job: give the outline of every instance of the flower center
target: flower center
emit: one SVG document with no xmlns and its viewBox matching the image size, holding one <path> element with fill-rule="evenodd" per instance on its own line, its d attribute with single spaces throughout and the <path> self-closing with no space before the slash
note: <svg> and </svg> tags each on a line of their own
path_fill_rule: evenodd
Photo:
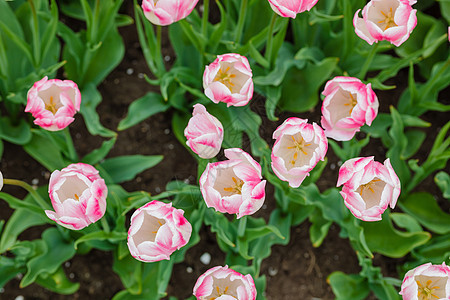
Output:
<svg viewBox="0 0 450 300">
<path fill-rule="evenodd" d="M 58 109 L 56 107 L 56 103 L 54 103 L 53 98 L 53 96 L 50 96 L 50 100 L 48 104 L 47 102 L 45 105 L 45 109 L 51 112 L 55 115 Z"/>
<path fill-rule="evenodd" d="M 362 196 L 363 191 L 368 189 L 369 190 L 373 193 L 375 193 L 374 189 L 372 187 L 373 184 L 381 180 L 379 179 L 373 179 L 373 180 L 367 183 L 360 186 L 361 188 L 360 193 Z"/>
<path fill-rule="evenodd" d="M 294 149 L 295 153 L 294 151 L 293 159 L 291 162 L 292 166 L 293 164 L 294 166 L 298 158 L 298 152 L 300 151 L 305 155 L 309 154 L 303 149 L 306 147 L 311 145 L 311 143 L 307 144 L 305 144 L 305 142 L 301 136 L 299 141 L 298 141 L 293 137 L 295 136 L 291 136 L 291 137 L 293 141 L 293 146 L 290 146 L 286 148 L 289 149 Z"/>
<path fill-rule="evenodd" d="M 418 289 L 418 296 L 419 300 L 427 300 L 434 299 L 431 297 L 433 297 L 437 299 L 441 298 L 439 297 L 434 294 L 434 290 L 438 290 L 440 288 L 437 286 L 431 287 L 432 284 L 432 280 L 427 280 L 425 286 L 423 286 L 417 279 Z"/>
<path fill-rule="evenodd" d="M 352 112 L 352 111 L 357 104 L 357 98 L 356 100 L 352 93 L 349 92 L 349 96 L 350 96 L 349 102 L 344 104 L 346 106 L 351 106 L 349 113 L 350 115 Z"/>
<path fill-rule="evenodd" d="M 235 85 L 231 80 L 237 76 L 234 74 L 229 74 L 228 72 L 230 69 L 230 67 L 227 67 L 224 72 L 222 69 L 219 69 L 219 70 L 214 80 L 214 81 L 218 81 L 222 83 L 226 86 L 231 90 Z"/>
<path fill-rule="evenodd" d="M 220 289 L 217 285 L 216 289 L 218 296 L 216 297 L 211 297 L 210 300 L 214 300 L 219 297 L 226 294 L 229 288 L 227 285 L 224 290 L 222 291 L 224 292 L 220 292 Z"/>
<path fill-rule="evenodd" d="M 391 7 L 388 13 L 384 13 L 383 11 L 380 11 L 381 13 L 385 18 L 385 19 L 378 22 L 379 23 L 385 24 L 386 26 L 384 30 L 386 30 L 391 27 L 396 26 L 398 26 L 397 25 L 394 20 L 394 17 L 393 10 Z"/>
<path fill-rule="evenodd" d="M 77 201 L 79 201 L 79 197 L 75 192 L 74 197 Z"/>
<path fill-rule="evenodd" d="M 234 177 L 232 177 L 232 179 L 234 183 L 235 184 L 230 187 L 224 188 L 225 191 L 234 193 L 235 194 L 241 194 L 242 187 L 244 183 L 243 181 Z"/>
<path fill-rule="evenodd" d="M 161 221 L 159 220 L 157 220 L 157 221 L 159 225 L 158 229 L 154 231 L 151 232 L 156 234 L 160 227 L 163 225 Z"/>
</svg>

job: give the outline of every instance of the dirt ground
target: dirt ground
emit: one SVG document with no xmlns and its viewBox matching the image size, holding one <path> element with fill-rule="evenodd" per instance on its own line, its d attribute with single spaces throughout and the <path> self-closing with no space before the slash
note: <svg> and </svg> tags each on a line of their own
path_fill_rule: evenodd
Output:
<svg viewBox="0 0 450 300">
<path fill-rule="evenodd" d="M 325 280 L 331 272 L 338 270 L 347 273 L 359 273 L 360 269 L 356 256 L 348 241 L 339 237 L 339 227 L 333 224 L 322 245 L 318 248 L 314 248 L 309 239 L 309 223 L 305 222 L 291 229 L 291 240 L 287 246 L 274 246 L 270 257 L 263 261 L 261 272 L 267 276 L 266 297 L 270 300 L 289 299 L 334 299 L 334 295 Z M 156 194 L 160 193 L 168 182 L 175 179 L 188 181 L 195 184 L 197 168 L 195 160 L 177 140 L 171 130 L 171 111 L 158 114 L 127 130 L 119 132 L 118 140 L 108 157 L 132 154 L 154 155 L 163 154 L 165 159 L 155 167 L 142 173 L 135 180 L 122 184 L 127 191 L 144 190 Z M 65 270 L 70 280 L 81 283 L 80 289 L 74 294 L 65 296 L 50 292 L 35 284 L 19 289 L 20 278 L 12 279 L 0 292 L 0 299 L 14 299 L 21 294 L 26 299 L 109 299 L 124 287 L 119 278 L 112 270 L 112 257 L 111 253 L 94 250 L 87 254 L 75 257 L 64 264 Z M 125 117 L 128 105 L 134 100 L 155 89 L 143 80 L 142 74 L 149 72 L 144 60 L 135 31 L 134 25 L 119 29 L 126 45 L 126 57 L 99 87 L 103 100 L 98 109 L 101 121 L 106 128 L 117 129 L 118 122 Z M 213 266 L 223 265 L 225 256 L 216 244 L 215 237 L 206 226 L 201 229 L 201 242 L 187 251 L 185 262 L 175 265 L 168 289 L 168 295 L 183 299 L 192 295 L 192 289 L 198 276 Z M 47 184 L 49 173 L 24 152 L 20 147 L 5 142 L 5 148 L 1 166 L 1 170 L 6 178 L 14 178 L 38 185 Z M 80 115 L 70 127 L 76 148 L 81 156 L 100 146 L 103 139 L 99 137 L 93 137 L 88 134 Z M 318 184 L 321 190 L 334 186 L 337 179 L 336 167 L 339 161 L 330 148 L 327 155 L 329 162 Z M 403 72 L 396 83 L 400 90 L 395 93 L 376 91 L 380 102 L 380 111 L 387 112 L 391 104 L 395 105 L 401 91 L 405 87 L 407 73 Z M 377 254 L 374 265 L 381 266 L 385 276 L 397 277 L 395 265 L 401 260 L 389 259 Z M 430 148 L 439 124 L 445 123 L 445 115 L 425 114 L 425 120 L 433 121 L 433 128 L 423 147 Z M 378 160 L 384 160 L 385 151 L 379 140 L 371 140 L 370 144 L 364 149 L 362 155 L 375 155 Z M 39 226 L 25 231 L 19 238 L 24 241 L 38 238 L 46 226 Z M 275 199 L 269 194 L 266 198 L 266 209 L 262 209 L 253 216 L 268 218 L 270 211 L 275 205 Z M 7 220 L 12 212 L 6 203 L 0 201 L 0 219 Z M 320 123 L 320 103 L 315 110 L 301 117 Z M 430 178 L 417 189 L 432 191 L 438 195 L 435 185 Z M 264 119 L 263 126 L 267 126 L 267 132 L 272 132 L 285 118 L 281 117 L 276 124 Z M 23 191 L 7 186 L 3 190 L 17 196 L 24 196 Z M 200 261 L 200 256 L 208 252 L 213 259 L 207 266 Z M 171 56 L 169 63 L 174 59 L 166 45 L 165 54 Z M 419 159 L 424 159 L 427 150 L 421 150 Z M 269 135 L 265 137 L 271 146 L 273 143 Z M 251 101 L 265 101 L 260 96 Z M 287 117 L 296 114 L 282 114 Z"/>
</svg>

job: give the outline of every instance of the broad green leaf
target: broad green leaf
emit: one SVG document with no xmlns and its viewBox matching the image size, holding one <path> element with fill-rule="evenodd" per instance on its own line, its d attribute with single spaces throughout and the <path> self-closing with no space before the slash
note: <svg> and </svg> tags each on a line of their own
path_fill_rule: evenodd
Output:
<svg viewBox="0 0 450 300">
<path fill-rule="evenodd" d="M 212 208 L 208 208 L 205 213 L 205 224 L 211 226 L 211 231 L 217 233 L 217 237 L 224 243 L 233 249 L 236 245 L 231 241 L 235 240 L 236 233 L 230 225 L 230 224 L 224 215 L 218 212 L 215 212 Z"/>
<path fill-rule="evenodd" d="M 279 103 L 280 107 L 284 110 L 295 112 L 303 112 L 307 111 L 316 105 L 319 99 L 318 96 L 319 88 L 331 75 L 337 64 L 338 60 L 337 58 L 329 57 L 316 64 L 310 63 L 308 62 L 305 68 L 301 70 L 296 68 L 292 68 L 288 71 L 282 84 L 282 93 L 281 100 Z"/>
<path fill-rule="evenodd" d="M 120 183 L 125 181 L 132 180 L 138 174 L 156 165 L 163 159 L 162 155 L 145 156 L 143 155 L 128 155 L 110 158 L 103 161 L 100 165 L 106 172 L 109 176 L 113 183 Z"/>
<path fill-rule="evenodd" d="M 57 271 L 52 274 L 46 275 L 42 274 L 37 277 L 35 282 L 40 285 L 47 289 L 59 294 L 68 295 L 75 293 L 80 287 L 80 283 L 74 283 L 70 281 L 67 277 L 61 265 L 57 270 Z"/>
<path fill-rule="evenodd" d="M 323 218 L 320 210 L 316 209 L 315 212 L 309 215 L 309 219 L 312 224 L 309 230 L 310 234 L 310 238 L 311 242 L 314 247 L 319 247 L 322 243 L 328 233 L 328 231 L 332 223 L 332 221 L 327 220 Z"/>
<path fill-rule="evenodd" d="M 99 92 L 96 88 L 94 84 L 90 83 L 81 91 L 83 100 L 81 103 L 81 108 L 80 112 L 83 116 L 88 130 L 92 135 L 100 135 L 104 137 L 114 137 L 118 134 L 106 128 L 100 123 L 99 115 L 96 111 L 97 106 L 102 100 L 101 94 Z"/>
<path fill-rule="evenodd" d="M 392 221 L 399 227 L 406 229 L 409 232 L 417 232 L 422 230 L 422 228 L 417 220 L 413 217 L 407 214 L 403 213 L 391 213 L 390 217 L 391 217 Z"/>
<path fill-rule="evenodd" d="M 32 130 L 33 135 L 29 143 L 25 144 L 23 147 L 25 151 L 50 171 L 59 170 L 65 167 L 71 163 L 63 157 L 62 153 L 62 149 L 57 146 L 52 140 L 47 137 L 45 133 L 40 130 L 36 130 Z"/>
<path fill-rule="evenodd" d="M 166 111 L 170 106 L 162 100 L 161 95 L 151 92 L 144 96 L 134 101 L 129 107 L 128 113 L 125 119 L 121 120 L 118 126 L 117 130 L 121 131 L 131 127 L 135 125 L 153 115 L 157 113 Z"/>
<path fill-rule="evenodd" d="M 133 294 L 140 294 L 142 291 L 142 275 L 143 263 L 138 261 L 130 255 L 128 255 L 121 259 L 118 259 L 117 254 L 118 253 L 114 253 L 114 257 L 113 268 L 114 272 L 119 276 L 128 293 Z M 120 297 L 116 298 L 117 294 L 113 299 L 130 299 Z"/>
<path fill-rule="evenodd" d="M 437 233 L 442 234 L 450 233 L 450 214 L 444 212 L 440 208 L 433 196 L 430 193 L 422 192 L 411 194 L 401 200 L 399 204 L 402 210 L 403 210 L 412 216 L 424 226 L 430 230 Z"/>
<path fill-rule="evenodd" d="M 23 272 L 24 268 L 20 266 L 17 265 L 13 259 L 2 255 L 1 257 L 0 255 L 0 288 L 3 288 L 6 284 L 10 280 L 15 277 L 18 273 Z"/>
<path fill-rule="evenodd" d="M 407 144 L 403 151 L 401 155 L 402 159 L 407 159 L 414 155 L 419 149 L 425 139 L 426 135 L 425 132 L 418 130 L 409 130 L 404 133 L 406 134 L 405 135 L 407 140 Z"/>
<path fill-rule="evenodd" d="M 25 287 L 34 282 L 39 275 L 44 274 L 51 274 L 55 273 L 60 265 L 74 256 L 75 250 L 72 243 L 69 243 L 62 237 L 60 232 L 55 228 L 48 228 L 42 235 L 42 239 L 45 243 L 47 249 L 44 253 L 31 259 L 27 264 L 27 272 L 24 276 L 20 284 L 21 287 Z"/>
<path fill-rule="evenodd" d="M 409 253 L 414 248 L 424 244 L 430 239 L 431 235 L 427 232 L 422 231 L 414 232 L 403 232 L 396 230 L 393 226 L 389 217 L 388 213 L 384 213 L 381 221 L 373 222 L 362 222 L 361 225 L 364 229 L 364 233 L 367 244 L 372 251 L 391 257 L 396 258 L 401 257 Z"/>
<path fill-rule="evenodd" d="M 336 300 L 345 300 L 349 299 L 356 300 L 361 299 L 361 300 L 365 299 L 369 295 L 370 291 L 368 284 L 367 279 L 361 276 L 356 274 L 352 274 L 348 275 L 344 273 L 339 271 L 334 271 L 327 279 L 327 281 L 330 285 L 336 297 Z"/>
<path fill-rule="evenodd" d="M 27 143 L 31 140 L 32 136 L 31 130 L 30 126 L 26 123 L 24 119 L 19 120 L 18 124 L 12 124 L 10 118 L 6 117 L 2 117 L 0 120 L 0 138 L 12 143 L 20 145 L 23 145 Z"/>
<path fill-rule="evenodd" d="M 100 161 L 105 158 L 105 157 L 110 151 L 113 147 L 116 141 L 116 137 L 115 137 L 103 142 L 100 148 L 94 150 L 86 155 L 82 158 L 82 162 L 88 164 L 92 165 L 96 164 Z"/>
</svg>

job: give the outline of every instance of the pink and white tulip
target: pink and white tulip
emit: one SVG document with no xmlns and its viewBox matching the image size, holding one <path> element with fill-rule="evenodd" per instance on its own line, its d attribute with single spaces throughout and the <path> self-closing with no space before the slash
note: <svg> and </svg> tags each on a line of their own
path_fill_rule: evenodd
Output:
<svg viewBox="0 0 450 300">
<path fill-rule="evenodd" d="M 215 61 L 209 65 L 205 67 L 203 78 L 203 86 L 207 97 L 215 103 L 223 102 L 227 104 L 227 106 L 244 106 L 249 102 L 253 95 L 253 90 L 252 71 L 246 57 L 233 53 L 228 54 L 218 55 Z"/>
<path fill-rule="evenodd" d="M 49 194 L 53 207 L 55 211 L 47 210 L 45 212 L 48 217 L 60 225 L 69 229 L 75 230 L 79 230 L 99 220 L 105 214 L 106 208 L 107 187 L 104 180 L 99 176 L 98 171 L 92 166 L 81 162 L 76 164 L 72 164 L 60 171 L 56 169 L 51 175 L 49 185 Z"/>
<path fill-rule="evenodd" d="M 50 81 L 46 75 L 43 79 L 34 83 L 33 87 L 28 92 L 26 109 L 25 107 L 25 112 L 31 112 L 34 118 L 35 118 L 34 123 L 49 131 L 57 131 L 63 129 L 73 122 L 75 113 L 80 110 L 81 100 L 81 94 L 77 86 L 73 81 L 69 80 L 50 79 Z"/>
<path fill-rule="evenodd" d="M 198 278 L 193 290 L 193 295 L 199 300 L 208 300 L 212 299 L 223 300 L 231 300 L 235 299 L 240 300 L 255 300 L 257 293 L 253 278 L 250 274 L 245 275 L 228 268 L 228 266 L 217 266 L 208 270 Z"/>
<path fill-rule="evenodd" d="M 292 1 L 288 0 L 269 0 L 269 4 L 274 12 L 283 17 L 289 17 L 295 19 L 297 14 L 305 11 L 309 11 L 319 0 L 296 0 Z"/>
<path fill-rule="evenodd" d="M 182 19 L 186 18 L 192 11 L 198 2 L 198 0 L 143 0 L 142 4 L 142 8 L 145 16 L 150 22 L 156 25 L 163 25 L 161 26 L 169 25 Z"/>
<path fill-rule="evenodd" d="M 199 103 L 194 105 L 193 115 L 184 131 L 184 134 L 187 139 L 186 143 L 191 149 L 194 152 L 202 158 L 207 159 L 215 157 L 219 153 L 223 139 L 224 133 L 222 124 L 217 118 L 208 113 L 205 107 Z"/>
<path fill-rule="evenodd" d="M 131 218 L 131 222 L 128 233 L 128 245 L 130 253 L 135 259 L 145 262 L 153 262 L 163 260 L 169 260 L 171 255 L 175 250 L 179 249 L 187 244 L 190 238 L 192 231 L 192 226 L 183 215 L 183 210 L 172 207 L 172 203 L 165 203 L 154 200 L 141 207 L 134 212 Z"/>
<path fill-rule="evenodd" d="M 3 187 L 3 185 L 4 185 L 2 172 L 0 172 L 0 191 Z"/>
<path fill-rule="evenodd" d="M 328 147 L 327 139 L 322 128 L 315 123 L 309 125 L 306 119 L 291 117 L 286 120 L 277 128 L 273 134 L 273 138 L 276 139 L 272 151 L 271 157 L 272 161 L 271 165 L 274 172 L 281 180 L 288 182 L 290 186 L 295 188 L 300 186 L 300 185 L 309 173 L 317 164 L 320 160 L 324 160 Z"/>
<path fill-rule="evenodd" d="M 377 97 L 373 91 L 370 83 L 366 85 L 356 78 L 352 77 L 343 77 L 339 76 L 327 82 L 324 90 L 322 93 L 325 97 L 322 107 L 322 113 L 321 124 L 325 131 L 325 135 L 330 138 L 340 141 L 349 141 L 357 133 L 364 124 L 370 125 L 377 115 L 379 105 Z"/>
<path fill-rule="evenodd" d="M 234 148 L 223 151 L 228 160 L 208 164 L 200 179 L 200 189 L 207 206 L 212 207 L 217 211 L 224 213 L 237 214 L 237 218 L 247 215 L 251 215 L 261 208 L 265 199 L 265 190 L 266 180 L 261 180 L 261 167 L 249 154 L 238 148 Z"/>
<path fill-rule="evenodd" d="M 431 263 L 427 263 L 410 270 L 406 273 L 402 284 L 400 293 L 404 300 L 418 300 L 439 299 L 446 300 L 450 299 L 450 267 L 443 262 L 442 265 L 432 265 Z"/>
<path fill-rule="evenodd" d="M 381 220 L 381 216 L 388 206 L 394 209 L 401 190 L 400 182 L 388 158 L 383 164 L 375 161 L 373 156 L 371 157 L 360 157 L 351 159 L 345 162 L 340 168 L 337 186 L 344 185 L 340 193 L 344 199 L 346 205 L 355 217 L 364 221 L 376 221 Z"/>
<path fill-rule="evenodd" d="M 363 19 L 359 17 L 360 10 L 357 11 L 354 16 L 353 23 L 357 35 L 371 45 L 375 42 L 386 40 L 395 45 L 395 46 L 399 46 L 409 38 L 409 36 L 417 24 L 416 10 L 412 9 L 412 5 L 416 3 L 416 0 L 371 0 L 362 10 Z"/>
</svg>

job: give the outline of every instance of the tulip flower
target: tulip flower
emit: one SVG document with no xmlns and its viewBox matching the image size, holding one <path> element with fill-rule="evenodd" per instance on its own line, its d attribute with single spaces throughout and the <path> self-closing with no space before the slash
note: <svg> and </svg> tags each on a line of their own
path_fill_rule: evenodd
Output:
<svg viewBox="0 0 450 300">
<path fill-rule="evenodd" d="M 355 217 L 364 221 L 376 221 L 381 220 L 381 216 L 388 206 L 394 208 L 400 193 L 401 187 L 400 182 L 388 158 L 383 164 L 375 161 L 373 156 L 371 157 L 360 157 L 351 159 L 345 162 L 340 168 L 337 186 L 344 185 L 340 193 L 344 199 L 346 205 Z"/>
<path fill-rule="evenodd" d="M 265 190 L 266 180 L 261 180 L 261 167 L 249 154 L 238 148 L 233 148 L 224 150 L 225 155 L 228 160 L 208 164 L 200 179 L 200 189 L 207 206 L 212 207 L 217 211 L 224 213 L 237 214 L 238 219 L 245 215 L 249 215 L 254 213 L 261 208 L 265 199 Z"/>
<path fill-rule="evenodd" d="M 215 103 L 223 102 L 227 104 L 227 106 L 244 106 L 249 102 L 253 95 L 253 89 L 252 72 L 247 58 L 238 54 L 231 53 L 229 54 L 218 55 L 216 60 L 205 68 L 203 79 L 203 88 L 204 86 L 206 96 Z"/>
<path fill-rule="evenodd" d="M 194 287 L 193 294 L 198 300 L 204 300 L 217 299 L 230 300 L 234 299 L 241 300 L 255 300 L 257 293 L 253 279 L 250 274 L 245 275 L 228 268 L 228 266 L 217 266 L 208 270 L 199 277 Z"/>
<path fill-rule="evenodd" d="M 274 12 L 283 17 L 289 17 L 295 19 L 297 14 L 303 12 L 307 10 L 309 11 L 319 0 L 292 0 L 294 1 L 286 0 L 269 0 L 269 3 Z"/>
<path fill-rule="evenodd" d="M 339 141 L 346 141 L 352 139 L 355 133 L 359 131 L 361 126 L 365 124 L 371 125 L 378 112 L 379 103 L 377 97 L 373 91 L 370 83 L 366 85 L 362 83 L 359 79 L 352 77 L 343 77 L 339 76 L 327 82 L 324 90 L 322 93 L 325 97 L 322 107 L 322 113 L 321 124 L 325 131 L 326 136 Z"/>
<path fill-rule="evenodd" d="M 2 188 L 4 183 L 3 180 L 3 176 L 1 171 L 0 174 L 0 191 Z"/>
<path fill-rule="evenodd" d="M 97 170 L 90 165 L 81 163 L 72 164 L 60 171 L 56 170 L 51 174 L 49 185 L 49 194 L 53 207 L 55 211 L 46 210 L 45 212 L 48 217 L 60 225 L 69 229 L 75 230 L 79 230 L 99 220 L 105 214 L 106 208 L 107 187 L 104 180 L 100 177 Z"/>
<path fill-rule="evenodd" d="M 195 104 L 194 106 L 193 115 L 184 131 L 184 134 L 187 139 L 186 143 L 191 149 L 194 152 L 202 158 L 207 159 L 212 158 L 217 155 L 221 148 L 224 133 L 222 124 L 219 120 L 207 112 L 206 108 L 200 104 Z"/>
<path fill-rule="evenodd" d="M 190 238 L 192 230 L 192 226 L 183 215 L 183 210 L 172 207 L 172 203 L 164 203 L 156 200 L 150 202 L 136 210 L 131 217 L 131 222 L 128 233 L 128 247 L 131 254 L 135 259 L 145 262 L 153 262 L 163 260 L 169 260 L 171 255 L 175 250 L 179 249 L 187 244 Z"/>
<path fill-rule="evenodd" d="M 81 99 L 81 95 L 77 85 L 72 81 L 68 80 L 50 79 L 49 81 L 47 75 L 42 79 L 34 83 L 33 87 L 28 92 L 26 109 L 25 107 L 25 112 L 31 112 L 34 118 L 35 118 L 34 123 L 49 131 L 57 131 L 63 129 L 73 122 L 75 113 L 80 110 Z"/>
<path fill-rule="evenodd" d="M 308 125 L 307 120 L 294 117 L 286 119 L 273 133 L 273 138 L 276 139 L 273 148 L 271 156 L 272 161 L 271 165 L 274 172 L 281 180 L 289 182 L 290 186 L 295 188 L 299 186 L 309 173 L 316 165 L 320 160 L 324 160 L 328 147 L 328 143 L 322 128 L 315 123 Z"/>
<path fill-rule="evenodd" d="M 441 265 L 433 265 L 430 263 L 423 264 L 407 272 L 402 283 L 400 295 L 402 295 L 404 300 L 418 300 L 441 299 L 450 299 L 450 267 L 443 262 Z"/>
<path fill-rule="evenodd" d="M 163 25 L 161 26 L 169 25 L 182 19 L 186 18 L 192 11 L 197 4 L 198 0 L 143 0 L 142 4 L 142 8 L 145 16 L 150 22 L 156 25 Z"/>
<path fill-rule="evenodd" d="M 354 16 L 353 23 L 357 35 L 366 41 L 371 45 L 375 42 L 386 40 L 395 45 L 395 46 L 399 46 L 408 39 L 410 34 L 417 24 L 416 10 L 412 9 L 412 5 L 417 2 L 414 0 L 371 0 L 362 10 L 363 19 L 359 17 L 360 10 L 357 11 Z"/>
</svg>

